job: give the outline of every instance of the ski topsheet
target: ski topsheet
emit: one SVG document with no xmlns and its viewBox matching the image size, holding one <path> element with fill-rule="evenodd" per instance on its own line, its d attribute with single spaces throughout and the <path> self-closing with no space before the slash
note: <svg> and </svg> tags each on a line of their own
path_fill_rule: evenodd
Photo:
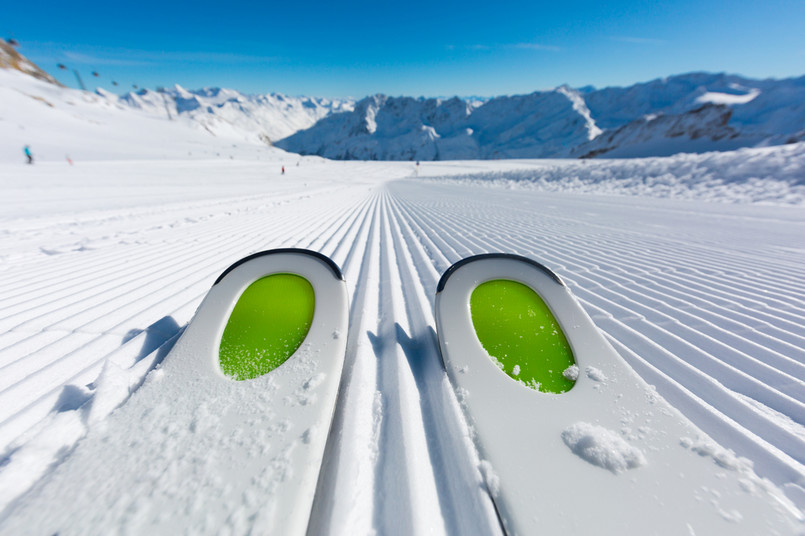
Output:
<svg viewBox="0 0 805 536">
<path fill-rule="evenodd" d="M 6 512 L 3 528 L 21 534 L 205 533 L 304 534 L 308 523 L 343 366 L 348 322 L 347 288 L 338 267 L 322 255 L 304 250 L 285 249 L 264 252 L 245 258 L 225 271 L 208 293 L 180 339 L 161 364 L 125 404 L 89 432 L 66 460 Z"/>
<path fill-rule="evenodd" d="M 492 254 L 468 258 L 450 267 L 440 280 L 435 301 L 436 322 L 444 364 L 467 418 L 481 461 L 481 469 L 506 534 L 790 534 L 803 528 L 801 514 L 774 486 L 754 474 L 751 463 L 716 445 L 634 373 L 604 338 L 562 281 L 548 269 L 532 260 L 512 255 Z"/>
</svg>

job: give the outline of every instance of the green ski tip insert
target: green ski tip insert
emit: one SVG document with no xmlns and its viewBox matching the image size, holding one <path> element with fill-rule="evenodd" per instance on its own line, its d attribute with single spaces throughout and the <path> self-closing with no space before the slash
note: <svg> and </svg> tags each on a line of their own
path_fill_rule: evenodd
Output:
<svg viewBox="0 0 805 536">
<path fill-rule="evenodd" d="M 305 278 L 290 274 L 275 274 L 260 279 L 251 284 L 243 293 L 236 304 L 224 330 L 219 349 L 219 363 L 223 373 L 237 380 L 252 379 L 266 374 L 286 361 L 302 344 L 311 326 L 315 305 L 314 289 Z"/>
<path fill-rule="evenodd" d="M 499 367 L 511 378 L 535 390 L 552 393 L 564 393 L 573 387 L 574 381 L 565 376 L 564 372 L 575 363 L 571 348 L 561 328 L 546 304 L 534 290 L 523 284 L 508 280 L 492 280 L 479 285 L 473 292 L 470 299 L 471 317 L 476 334 L 483 347 Z"/>
</svg>

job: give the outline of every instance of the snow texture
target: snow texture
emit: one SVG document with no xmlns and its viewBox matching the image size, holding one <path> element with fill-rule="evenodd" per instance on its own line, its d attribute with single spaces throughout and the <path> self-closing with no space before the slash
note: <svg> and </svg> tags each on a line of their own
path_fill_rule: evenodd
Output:
<svg viewBox="0 0 805 536">
<path fill-rule="evenodd" d="M 562 433 L 562 439 L 572 452 L 589 463 L 608 470 L 616 474 L 620 474 L 630 469 L 634 469 L 647 463 L 644 454 L 638 449 L 630 445 L 616 433 L 603 427 L 583 422 L 578 422 L 565 429 Z"/>
</svg>

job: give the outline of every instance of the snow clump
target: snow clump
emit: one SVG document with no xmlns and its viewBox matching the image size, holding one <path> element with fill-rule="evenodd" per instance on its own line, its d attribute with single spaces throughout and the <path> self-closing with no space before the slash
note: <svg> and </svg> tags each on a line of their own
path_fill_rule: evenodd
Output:
<svg viewBox="0 0 805 536">
<path fill-rule="evenodd" d="M 599 382 L 603 382 L 607 381 L 607 376 L 599 369 L 595 367 L 590 366 L 586 368 L 586 374 L 591 380 Z"/>
<path fill-rule="evenodd" d="M 572 452 L 586 461 L 594 465 L 611 471 L 616 474 L 645 465 L 646 461 L 644 454 L 638 449 L 630 445 L 614 432 L 600 426 L 578 421 L 562 432 L 562 439 Z"/>
<path fill-rule="evenodd" d="M 569 367 L 563 371 L 563 376 L 567 379 L 574 382 L 578 379 L 579 373 L 579 369 L 578 365 L 574 364 Z"/>
</svg>

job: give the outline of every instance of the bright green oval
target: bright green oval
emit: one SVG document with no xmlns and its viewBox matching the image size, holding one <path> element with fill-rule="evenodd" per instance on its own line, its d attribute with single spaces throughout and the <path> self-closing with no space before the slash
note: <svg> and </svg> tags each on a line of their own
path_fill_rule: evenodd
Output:
<svg viewBox="0 0 805 536">
<path fill-rule="evenodd" d="M 291 274 L 275 274 L 257 280 L 246 289 L 238 300 L 224 330 L 219 349 L 219 363 L 223 373 L 237 380 L 247 380 L 266 374 L 286 361 L 301 345 L 310 329 L 315 307 L 315 296 L 312 286 L 305 278 Z"/>
<path fill-rule="evenodd" d="M 548 307 L 536 292 L 524 284 L 508 280 L 492 280 L 479 285 L 473 292 L 470 299 L 472 321 L 477 336 L 483 347 L 500 368 L 513 379 L 541 392 L 562 393 L 572 388 L 575 383 L 564 374 L 575 362 L 570 346 L 561 328 Z M 574 376 L 568 371 L 567 376 Z"/>
</svg>

